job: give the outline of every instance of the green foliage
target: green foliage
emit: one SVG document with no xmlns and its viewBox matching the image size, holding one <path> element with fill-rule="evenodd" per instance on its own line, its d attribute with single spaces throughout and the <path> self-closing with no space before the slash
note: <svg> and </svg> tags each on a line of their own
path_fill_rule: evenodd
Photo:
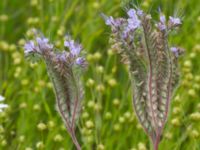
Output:
<svg viewBox="0 0 200 150">
<path fill-rule="evenodd" d="M 78 139 L 83 147 L 83 150 L 100 149 L 111 150 L 134 149 L 139 150 L 150 149 L 150 143 L 141 128 L 133 112 L 131 99 L 132 95 L 131 86 L 126 69 L 120 62 L 120 58 L 112 53 L 109 49 L 108 38 L 109 29 L 104 24 L 104 20 L 98 15 L 102 12 L 110 15 L 121 16 L 125 13 L 121 7 L 121 1 L 117 0 L 103 0 L 99 1 L 89 0 L 85 1 L 75 0 L 1 0 L 0 5 L 0 94 L 6 97 L 5 103 L 10 106 L 5 112 L 0 114 L 0 150 L 11 150 L 15 149 L 22 150 L 29 148 L 51 150 L 64 148 L 65 149 L 75 149 L 69 136 L 63 126 L 62 120 L 57 113 L 55 107 L 55 97 L 44 64 L 40 63 L 36 64 L 30 64 L 25 61 L 22 46 L 25 40 L 33 36 L 31 32 L 32 28 L 42 29 L 40 30 L 54 41 L 58 48 L 62 49 L 63 41 L 61 37 L 68 32 L 74 37 L 79 39 L 87 51 L 87 59 L 90 65 L 83 79 L 85 91 L 85 96 L 80 120 L 76 130 Z M 162 150 L 172 149 L 177 150 L 200 150 L 200 101 L 200 63 L 199 59 L 200 55 L 199 31 L 200 20 L 199 16 L 200 12 L 200 2 L 195 0 L 186 1 L 162 0 L 148 0 L 141 3 L 141 7 L 152 12 L 154 17 L 158 17 L 157 9 L 159 5 L 167 16 L 176 13 L 184 16 L 184 23 L 176 37 L 172 37 L 169 41 L 180 45 L 186 49 L 185 55 L 180 62 L 181 76 L 180 85 L 173 99 L 168 122 L 165 128 L 159 148 Z"/>
</svg>

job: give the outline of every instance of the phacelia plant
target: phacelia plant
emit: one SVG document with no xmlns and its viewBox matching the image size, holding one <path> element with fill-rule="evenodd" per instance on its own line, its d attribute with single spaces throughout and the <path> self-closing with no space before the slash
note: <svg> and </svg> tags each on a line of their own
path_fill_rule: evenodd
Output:
<svg viewBox="0 0 200 150">
<path fill-rule="evenodd" d="M 67 129 L 67 130 L 71 137 L 77 149 L 78 150 L 82 150 L 77 140 L 75 133 L 76 121 L 78 120 L 81 108 L 81 101 L 83 98 L 83 91 L 80 79 L 82 71 L 87 65 L 84 57 L 80 56 L 82 49 L 83 49 L 81 45 L 72 40 L 70 36 L 66 36 L 65 43 L 64 41 L 64 46 L 70 50 L 68 51 L 60 51 L 55 48 L 53 44 L 51 44 L 47 38 L 41 36 L 37 36 L 35 40 L 29 41 L 25 44 L 24 49 L 25 56 L 29 58 L 31 57 L 43 59 L 46 65 L 48 74 L 52 81 L 56 98 L 57 109 L 60 114 Z"/>
<path fill-rule="evenodd" d="M 160 20 L 154 25 L 151 15 L 145 13 L 141 10 L 137 9 L 131 9 L 127 11 L 128 18 L 120 18 L 114 19 L 112 16 L 108 17 L 104 15 L 103 16 L 107 25 L 111 26 L 112 33 L 111 36 L 110 41 L 112 45 L 112 49 L 117 51 L 122 57 L 122 62 L 129 64 L 129 69 L 130 77 L 132 82 L 133 90 L 133 101 L 134 109 L 139 120 L 142 126 L 151 139 L 153 143 L 155 150 L 158 150 L 158 145 L 160 141 L 161 134 L 167 119 L 171 97 L 177 85 L 179 80 L 178 63 L 178 57 L 182 52 L 182 48 L 174 47 L 170 48 L 168 45 L 168 36 L 170 32 L 180 26 L 182 22 L 179 18 L 169 17 L 168 22 L 164 15 L 160 13 Z"/>
</svg>

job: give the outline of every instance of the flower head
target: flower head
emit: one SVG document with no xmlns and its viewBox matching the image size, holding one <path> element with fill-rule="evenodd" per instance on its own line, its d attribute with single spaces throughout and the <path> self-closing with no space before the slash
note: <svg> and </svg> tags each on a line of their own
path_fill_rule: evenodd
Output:
<svg viewBox="0 0 200 150">
<path fill-rule="evenodd" d="M 184 49 L 177 47 L 171 47 L 170 49 L 172 53 L 173 51 L 173 54 L 177 57 L 179 57 L 183 52 L 184 54 Z"/>
<path fill-rule="evenodd" d="M 73 56 L 78 56 L 80 53 L 82 49 L 82 45 L 81 45 L 77 43 L 73 41 L 75 40 L 73 40 L 67 36 L 67 38 L 64 43 L 64 46 L 69 48 L 70 52 L 72 55 Z"/>
<path fill-rule="evenodd" d="M 51 50 L 53 49 L 53 45 L 51 44 L 49 44 L 49 39 L 43 37 L 41 38 L 42 37 L 37 37 L 36 40 L 37 43 L 40 50 L 40 51 Z"/>
<path fill-rule="evenodd" d="M 113 25 L 114 25 L 114 20 L 112 16 L 108 17 L 106 17 L 105 24 L 110 26 Z"/>
<path fill-rule="evenodd" d="M 165 16 L 161 14 L 160 17 L 160 21 L 157 25 L 158 29 L 161 31 L 163 31 L 167 29 L 166 22 L 166 17 Z"/>
<path fill-rule="evenodd" d="M 130 9 L 127 13 L 129 17 L 128 22 L 128 27 L 130 30 L 134 30 L 138 28 L 140 26 L 141 22 L 138 18 L 138 17 L 135 10 L 134 9 Z"/>
<path fill-rule="evenodd" d="M 29 42 L 25 43 L 24 47 L 25 53 L 26 56 L 28 54 L 36 51 L 36 49 L 35 45 L 33 41 L 27 41 Z"/>
<path fill-rule="evenodd" d="M 84 67 L 88 66 L 87 65 L 86 61 L 84 57 L 78 57 L 76 60 L 76 64 L 84 68 Z"/>
<path fill-rule="evenodd" d="M 1 104 L 0 102 L 0 112 L 4 111 L 1 109 L 6 108 L 9 106 L 6 104 Z M 0 95 L 0 101 L 4 101 L 6 99 L 4 97 Z"/>
<path fill-rule="evenodd" d="M 169 24 L 171 27 L 175 27 L 181 25 L 182 24 L 180 18 L 171 17 L 170 15 L 169 20 Z"/>
</svg>

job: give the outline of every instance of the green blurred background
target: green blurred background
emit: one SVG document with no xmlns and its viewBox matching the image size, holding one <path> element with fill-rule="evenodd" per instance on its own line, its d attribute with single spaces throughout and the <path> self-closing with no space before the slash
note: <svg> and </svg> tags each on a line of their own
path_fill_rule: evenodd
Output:
<svg viewBox="0 0 200 150">
<path fill-rule="evenodd" d="M 89 63 L 89 67 L 84 76 L 85 98 L 83 102 L 83 107 L 78 126 L 76 130 L 78 139 L 82 146 L 83 150 L 149 150 L 151 146 L 148 138 L 143 131 L 136 118 L 132 108 L 132 94 L 128 77 L 127 67 L 120 62 L 120 57 L 112 52 L 108 41 L 110 31 L 100 16 L 100 12 L 117 17 L 121 16 L 125 16 L 125 8 L 130 8 L 128 1 L 112 0 L 4 0 L 0 0 L 0 95 L 4 96 L 9 107 L 6 111 L 0 114 L 0 150 L 33 150 L 37 149 L 52 150 L 71 150 L 75 149 L 55 108 L 55 99 L 52 88 L 43 63 L 33 64 L 25 61 L 22 47 L 26 40 L 32 38 L 32 29 L 38 29 L 53 41 L 58 48 L 63 48 L 63 38 L 66 33 L 70 33 L 74 38 L 82 43 L 87 52 L 87 59 Z M 200 33 L 200 1 L 196 0 L 153 0 L 139 1 L 135 4 L 148 11 L 157 19 L 159 6 L 167 16 L 177 14 L 183 18 L 183 25 L 176 35 L 172 35 L 169 42 L 187 49 L 180 61 L 180 69 L 182 73 L 180 86 L 175 94 L 171 104 L 170 114 L 160 145 L 160 150 L 200 150 Z"/>
</svg>

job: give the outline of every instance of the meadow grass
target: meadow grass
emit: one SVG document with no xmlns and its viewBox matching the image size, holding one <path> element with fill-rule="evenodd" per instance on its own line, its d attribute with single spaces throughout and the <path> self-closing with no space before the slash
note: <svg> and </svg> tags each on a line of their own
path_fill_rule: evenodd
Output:
<svg viewBox="0 0 200 150">
<path fill-rule="evenodd" d="M 104 21 L 100 16 L 101 12 L 118 17 L 126 15 L 124 8 L 129 6 L 124 2 L 117 0 L 23 0 L 1 0 L 0 5 L 0 95 L 6 97 L 5 103 L 9 104 L 9 108 L 4 112 L 0 114 L 0 150 L 29 150 L 34 149 L 57 150 L 68 150 L 75 149 L 55 108 L 55 98 L 52 87 L 46 71 L 44 63 L 31 64 L 24 59 L 23 48 L 25 41 L 33 36 L 31 30 L 35 28 L 40 30 L 55 43 L 57 47 L 63 49 L 63 36 L 68 33 L 81 42 L 86 50 L 89 66 L 83 78 L 85 91 L 82 113 L 76 130 L 77 136 L 84 150 L 150 150 L 150 143 L 147 137 L 138 123 L 132 107 L 132 95 L 131 86 L 126 65 L 122 64 L 119 56 L 113 53 L 108 42 L 110 30 L 104 23 Z M 146 10 L 151 11 L 155 18 L 158 17 L 158 10 L 159 6 L 168 15 L 178 14 L 183 17 L 183 25 L 176 35 L 169 40 L 185 48 L 186 51 L 180 62 L 180 67 L 182 74 L 180 85 L 172 101 L 170 113 L 160 145 L 160 150 L 200 150 L 200 44 L 200 2 L 195 0 L 149 0 L 142 2 L 138 1 L 139 5 Z"/>
</svg>

